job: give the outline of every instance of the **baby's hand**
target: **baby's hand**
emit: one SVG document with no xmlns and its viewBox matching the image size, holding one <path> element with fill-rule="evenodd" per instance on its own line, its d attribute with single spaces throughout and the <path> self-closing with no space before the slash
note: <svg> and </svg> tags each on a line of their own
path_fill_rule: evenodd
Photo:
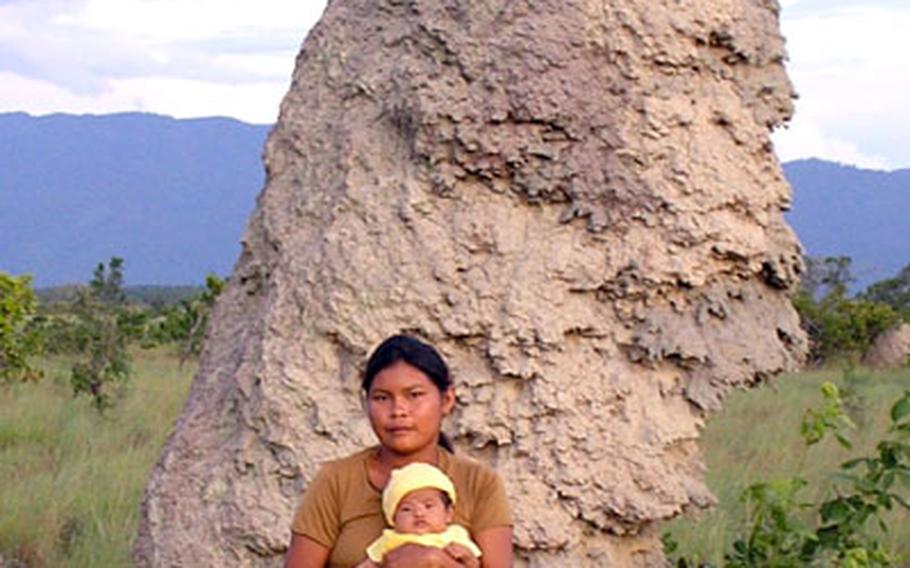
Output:
<svg viewBox="0 0 910 568">
<path fill-rule="evenodd" d="M 379 568 L 379 565 L 378 565 L 368 558 L 359 563 L 353 568 Z"/>
<path fill-rule="evenodd" d="M 452 558 L 462 566 L 469 568 L 479 568 L 480 566 L 479 560 L 475 557 L 467 547 L 457 543 L 450 543 L 444 547 L 444 551 L 449 554 Z"/>
</svg>

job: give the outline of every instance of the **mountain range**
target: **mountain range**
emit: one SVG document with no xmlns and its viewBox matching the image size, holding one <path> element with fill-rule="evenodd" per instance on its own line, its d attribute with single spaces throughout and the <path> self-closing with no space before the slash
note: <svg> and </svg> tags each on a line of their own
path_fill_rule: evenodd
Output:
<svg viewBox="0 0 910 568">
<path fill-rule="evenodd" d="M 39 288 L 89 280 L 94 265 L 115 255 L 125 258 L 126 283 L 169 285 L 200 284 L 208 272 L 228 276 L 240 251 L 239 241 L 265 179 L 260 153 L 271 126 L 246 124 L 229 118 L 177 119 L 152 114 L 74 115 L 58 114 L 36 117 L 21 113 L 0 114 L 0 270 L 13 274 L 32 273 Z M 895 275 L 910 259 L 910 170 L 874 171 L 815 159 L 786 163 L 783 170 L 794 189 L 793 208 L 786 216 L 811 256 L 851 256 L 858 287 Z"/>
<path fill-rule="evenodd" d="M 882 279 L 896 276 L 900 269 L 910 262 L 910 169 L 895 170 L 890 172 L 870 170 L 814 159 L 784 163 L 784 172 L 793 189 L 793 207 L 785 216 L 797 233 L 808 254 L 812 256 L 849 256 L 852 260 L 851 271 L 856 280 L 852 289 L 857 290 Z"/>
<path fill-rule="evenodd" d="M 38 287 L 88 281 L 96 264 L 117 255 L 125 259 L 125 276 L 128 284 L 200 284 L 207 273 L 229 274 L 240 251 L 239 241 L 265 177 L 260 155 L 270 126 L 252 125 L 225 118 L 181 120 L 155 115 L 135 113 L 93 116 L 53 115 L 34 117 L 22 113 L 0 114 L 0 270 L 15 274 L 31 272 Z"/>
</svg>

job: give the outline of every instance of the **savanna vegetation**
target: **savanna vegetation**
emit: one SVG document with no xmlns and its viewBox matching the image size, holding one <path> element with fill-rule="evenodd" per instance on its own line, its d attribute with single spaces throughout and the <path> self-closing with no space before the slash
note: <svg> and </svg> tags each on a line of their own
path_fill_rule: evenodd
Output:
<svg viewBox="0 0 910 568">
<path fill-rule="evenodd" d="M 147 350 L 131 347 L 131 380 L 111 390 L 113 405 L 100 413 L 86 396 L 74 397 L 71 382 L 72 367 L 78 358 L 73 355 L 45 355 L 34 364 L 45 375 L 40 382 L 9 384 L 0 389 L 0 491 L 0 554 L 11 566 L 109 568 L 130 566 L 129 550 L 137 529 L 141 492 L 166 437 L 186 397 L 195 364 L 180 365 L 173 348 L 166 346 Z"/>
<path fill-rule="evenodd" d="M 902 501 L 910 501 L 910 402 L 910 368 L 875 372 L 855 368 L 847 370 L 827 368 L 781 377 L 775 387 L 766 387 L 758 391 L 732 393 L 720 414 L 712 418 L 703 434 L 702 444 L 707 467 L 706 482 L 718 500 L 715 508 L 676 519 L 667 525 L 665 549 L 679 568 L 710 567 L 817 567 L 907 566 L 910 561 L 910 516 Z M 897 414 L 891 410 L 900 403 Z"/>
<path fill-rule="evenodd" d="M 129 547 L 136 530 L 141 489 L 185 398 L 212 305 L 225 284 L 218 276 L 208 276 L 204 286 L 170 289 L 158 287 L 124 288 L 124 261 L 116 257 L 96 266 L 87 284 L 60 288 L 35 294 L 29 277 L 0 274 L 0 480 L 0 565 L 49 566 L 129 566 Z"/>
<path fill-rule="evenodd" d="M 27 566 L 128 566 L 130 545 L 136 529 L 142 487 L 185 398 L 210 312 L 225 283 L 213 275 L 197 288 L 124 287 L 124 260 L 113 258 L 96 266 L 87 284 L 35 292 L 29 277 L 0 274 L 0 480 L 0 558 Z M 860 294 L 850 295 L 849 258 L 809 259 L 803 287 L 793 299 L 811 341 L 810 367 L 800 374 L 782 377 L 774 388 L 731 395 L 723 411 L 709 422 L 702 441 L 708 466 L 707 482 L 720 503 L 697 519 L 683 518 L 669 524 L 665 548 L 679 566 L 898 566 L 910 564 L 910 521 L 903 506 L 910 493 L 910 397 L 910 368 L 875 373 L 857 366 L 877 334 L 900 321 L 910 321 L 910 265 L 893 278 L 874 284 Z"/>
</svg>

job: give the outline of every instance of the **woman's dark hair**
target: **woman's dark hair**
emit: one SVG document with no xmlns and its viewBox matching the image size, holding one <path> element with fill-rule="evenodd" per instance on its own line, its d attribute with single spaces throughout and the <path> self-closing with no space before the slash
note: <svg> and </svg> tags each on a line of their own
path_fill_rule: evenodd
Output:
<svg viewBox="0 0 910 568">
<path fill-rule="evenodd" d="M 434 347 L 415 338 L 405 335 L 395 335 L 386 339 L 377 347 L 368 360 L 362 382 L 362 388 L 367 395 L 378 373 L 398 362 L 404 362 L 421 371 L 438 389 L 441 395 L 450 389 L 452 385 L 448 367 L 442 357 Z M 440 432 L 439 437 L 439 445 L 454 453 L 452 443 L 444 433 Z"/>
</svg>

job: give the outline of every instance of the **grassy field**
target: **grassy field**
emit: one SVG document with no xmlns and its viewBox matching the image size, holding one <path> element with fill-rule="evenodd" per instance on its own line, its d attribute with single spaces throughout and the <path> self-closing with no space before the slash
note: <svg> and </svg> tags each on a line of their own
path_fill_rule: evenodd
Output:
<svg viewBox="0 0 910 568">
<path fill-rule="evenodd" d="M 163 350 L 135 352 L 134 365 L 135 377 L 113 409 L 101 417 L 91 406 L 87 397 L 73 398 L 69 384 L 69 362 L 62 358 L 47 359 L 43 364 L 46 376 L 41 383 L 0 387 L 0 499 L 0 553 L 8 560 L 17 559 L 29 566 L 114 567 L 130 565 L 128 555 L 138 520 L 138 506 L 145 481 L 187 393 L 193 368 L 178 369 L 176 358 Z"/>
<path fill-rule="evenodd" d="M 69 363 L 63 358 L 50 359 L 42 363 L 47 375 L 41 383 L 0 388 L 0 539 L 0 553 L 8 559 L 17 558 L 30 566 L 77 567 L 129 567 L 129 550 L 137 525 L 138 507 L 146 477 L 187 394 L 193 368 L 178 369 L 176 357 L 162 350 L 135 352 L 135 377 L 113 410 L 99 417 L 86 398 L 73 399 L 68 382 Z M 723 412 L 712 419 L 704 434 L 708 483 L 721 502 L 716 509 L 703 513 L 700 519 L 679 519 L 668 526 L 686 556 L 716 561 L 743 525 L 744 514 L 737 495 L 751 482 L 798 474 L 811 480 L 813 489 L 842 461 L 870 450 L 886 426 L 889 404 L 910 386 L 910 370 L 900 372 L 871 374 L 860 372 L 845 383 L 841 371 L 811 372 L 780 378 L 776 388 L 731 394 Z M 803 410 L 820 402 L 819 385 L 827 379 L 851 389 L 850 409 L 862 429 L 854 434 L 855 450 L 847 451 L 829 441 L 806 450 L 798 433 Z M 907 561 L 910 557 L 910 518 L 895 513 L 889 542 Z M 807 491 L 806 498 L 821 496 Z"/>
<path fill-rule="evenodd" d="M 842 462 L 854 457 L 870 455 L 888 426 L 890 405 L 906 390 L 910 390 L 910 368 L 900 371 L 873 373 L 859 369 L 847 375 L 839 370 L 808 372 L 781 377 L 773 388 L 733 393 L 728 399 L 722 412 L 712 419 L 703 435 L 703 447 L 708 468 L 707 483 L 719 501 L 717 507 L 694 518 L 680 518 L 666 527 L 679 544 L 682 555 L 697 560 L 718 563 L 735 538 L 744 534 L 745 510 L 738 496 L 752 482 L 800 476 L 811 482 L 801 495 L 811 502 L 830 496 L 830 476 Z M 859 429 L 847 435 L 853 443 L 853 449 L 844 449 L 831 438 L 807 449 L 799 433 L 800 421 L 805 408 L 818 407 L 822 398 L 819 392 L 820 384 L 829 380 L 845 390 L 845 400 L 848 411 Z M 910 517 L 900 509 L 889 516 L 890 531 L 884 538 L 892 550 L 901 554 L 902 565 L 910 566 Z"/>
</svg>

